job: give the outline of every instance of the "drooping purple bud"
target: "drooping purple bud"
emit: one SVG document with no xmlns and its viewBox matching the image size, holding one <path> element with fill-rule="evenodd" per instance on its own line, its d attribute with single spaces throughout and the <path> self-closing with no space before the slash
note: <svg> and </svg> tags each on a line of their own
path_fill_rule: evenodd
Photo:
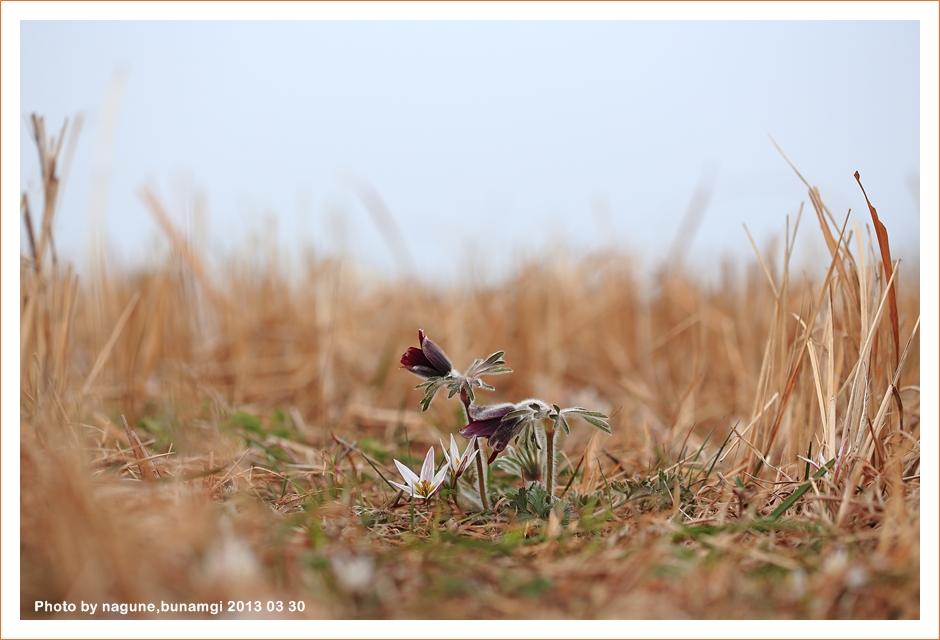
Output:
<svg viewBox="0 0 940 640">
<path fill-rule="evenodd" d="M 493 434 L 489 437 L 488 444 L 494 451 L 494 453 L 498 453 L 504 450 L 509 443 L 520 431 L 523 425 L 521 416 L 520 417 L 504 418 Z"/>
<path fill-rule="evenodd" d="M 419 330 L 419 339 L 422 351 L 433 367 L 444 375 L 451 372 L 453 368 L 452 364 L 448 357 L 441 348 L 428 338 L 426 336 L 423 331 Z"/>
<path fill-rule="evenodd" d="M 433 377 L 439 375 L 437 371 L 419 348 L 409 347 L 406 352 L 402 355 L 400 360 L 402 367 L 415 374 L 423 378 Z"/>
<path fill-rule="evenodd" d="M 420 348 L 409 347 L 401 357 L 400 361 L 403 368 L 420 377 L 425 378 L 446 376 L 453 369 L 449 359 L 439 347 L 425 336 L 423 330 L 418 331 Z"/>
<path fill-rule="evenodd" d="M 493 405 L 470 405 L 468 411 L 471 422 L 458 432 L 467 439 L 475 436 L 488 438 L 488 444 L 494 450 L 488 462 L 492 462 L 496 455 L 505 449 L 511 439 L 518 434 L 522 426 L 521 416 L 506 418 L 508 414 L 516 410 L 516 406 L 511 403 Z"/>
<path fill-rule="evenodd" d="M 475 436 L 488 438 L 494 434 L 499 427 L 503 417 L 514 410 L 515 406 L 509 402 L 495 405 L 475 405 L 471 404 L 468 408 L 470 423 L 458 432 L 468 439 Z"/>
<path fill-rule="evenodd" d="M 492 421 L 482 421 L 472 422 L 458 431 L 460 435 L 468 439 L 475 437 L 488 438 L 494 433 L 499 423 L 499 420 Z"/>
<path fill-rule="evenodd" d="M 490 420 L 494 418 L 502 419 L 506 415 L 516 409 L 514 403 L 501 403 L 493 405 L 470 405 L 469 412 L 471 421 Z"/>
</svg>

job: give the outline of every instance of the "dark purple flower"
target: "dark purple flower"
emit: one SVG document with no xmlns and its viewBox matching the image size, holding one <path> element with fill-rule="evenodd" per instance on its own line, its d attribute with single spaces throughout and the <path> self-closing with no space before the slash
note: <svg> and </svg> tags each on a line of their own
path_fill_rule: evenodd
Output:
<svg viewBox="0 0 940 640">
<path fill-rule="evenodd" d="M 453 370 L 450 360 L 440 347 L 426 337 L 423 331 L 418 330 L 420 348 L 409 347 L 401 357 L 401 367 L 422 378 L 441 377 L 445 376 Z"/>
<path fill-rule="evenodd" d="M 505 418 L 508 414 L 516 410 L 516 406 L 511 403 L 493 405 L 469 405 L 468 410 L 470 423 L 458 432 L 466 438 L 479 437 L 488 438 L 488 444 L 494 451 L 487 462 L 492 463 L 496 456 L 505 449 L 511 439 L 517 435 L 522 426 L 520 416 Z"/>
</svg>

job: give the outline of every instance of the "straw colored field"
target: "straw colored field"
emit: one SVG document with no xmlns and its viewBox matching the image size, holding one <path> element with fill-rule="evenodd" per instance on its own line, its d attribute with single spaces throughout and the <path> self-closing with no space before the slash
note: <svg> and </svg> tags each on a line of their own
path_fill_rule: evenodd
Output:
<svg viewBox="0 0 940 640">
<path fill-rule="evenodd" d="M 613 253 L 570 262 L 557 255 L 520 268 L 500 285 L 440 290 L 409 281 L 364 279 L 348 263 L 316 258 L 291 271 L 273 255 L 238 256 L 212 272 L 154 196 L 143 196 L 173 250 L 163 267 L 133 274 L 101 264 L 80 278 L 55 259 L 51 224 L 57 187 L 57 149 L 34 119 L 44 170 L 46 200 L 41 218 L 24 195 L 22 212 L 32 240 L 21 262 L 21 615 L 25 618 L 89 617 L 90 612 L 58 612 L 39 603 L 96 603 L 98 617 L 144 617 L 214 617 L 193 605 L 223 603 L 217 617 L 458 618 L 919 618 L 920 391 L 918 275 L 890 260 L 888 242 L 872 209 L 872 231 L 832 216 L 813 189 L 798 233 L 822 234 L 831 255 L 830 268 L 792 279 L 788 264 L 798 225 L 788 226 L 784 253 L 710 285 L 666 264 L 653 282 L 642 282 L 629 259 Z M 464 426 L 461 404 L 441 393 L 427 412 L 419 411 L 418 379 L 399 369 L 399 357 L 423 328 L 460 368 L 499 349 L 515 372 L 489 380 L 497 390 L 477 392 L 485 404 L 538 397 L 563 406 L 581 405 L 610 415 L 611 436 L 577 422 L 562 445 L 555 505 L 538 487 L 491 466 L 489 511 L 479 511 L 470 485 L 457 497 L 445 495 L 413 507 L 382 479 L 400 480 L 394 458 L 415 469 L 429 448 Z M 134 611 L 141 602 L 158 611 Z"/>
</svg>

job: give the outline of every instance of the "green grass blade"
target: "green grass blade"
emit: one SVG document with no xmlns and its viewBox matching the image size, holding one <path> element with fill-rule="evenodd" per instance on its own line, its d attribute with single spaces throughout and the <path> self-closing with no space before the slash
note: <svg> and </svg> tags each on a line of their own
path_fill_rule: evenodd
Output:
<svg viewBox="0 0 940 640">
<path fill-rule="evenodd" d="M 766 519 L 772 521 L 776 520 L 804 495 L 811 487 L 812 483 L 808 481 L 803 484 L 792 494 Z M 814 480 L 821 478 L 835 463 L 835 459 L 832 459 L 816 472 L 813 476 Z"/>
</svg>

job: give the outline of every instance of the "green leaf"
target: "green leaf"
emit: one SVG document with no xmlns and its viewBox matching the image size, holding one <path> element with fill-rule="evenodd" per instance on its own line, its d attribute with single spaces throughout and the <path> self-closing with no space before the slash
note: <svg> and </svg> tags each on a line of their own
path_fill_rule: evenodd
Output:
<svg viewBox="0 0 940 640">
<path fill-rule="evenodd" d="M 603 420 L 593 416 L 582 414 L 581 417 L 587 422 L 593 426 L 606 433 L 611 435 L 611 429 L 609 425 Z"/>
<path fill-rule="evenodd" d="M 566 435 L 570 435 L 570 428 L 566 419 L 563 413 L 559 412 L 555 421 L 556 425 L 556 430 L 560 423 L 561 428 L 565 431 Z"/>
<path fill-rule="evenodd" d="M 484 375 L 482 374 L 491 375 L 497 375 L 509 373 L 513 372 L 512 368 L 504 367 L 496 367 L 498 368 L 488 369 L 481 372 L 477 375 Z"/>
<path fill-rule="evenodd" d="M 778 507 L 767 519 L 772 521 L 776 520 L 785 512 L 811 488 L 813 482 L 805 482 Z M 819 479 L 836 463 L 834 458 L 812 475 L 814 480 Z"/>
<path fill-rule="evenodd" d="M 808 451 L 806 457 L 807 461 L 805 469 L 804 481 L 808 480 L 809 476 L 810 468 L 810 464 L 809 460 L 812 460 L 812 447 L 813 443 L 810 440 Z"/>
</svg>

